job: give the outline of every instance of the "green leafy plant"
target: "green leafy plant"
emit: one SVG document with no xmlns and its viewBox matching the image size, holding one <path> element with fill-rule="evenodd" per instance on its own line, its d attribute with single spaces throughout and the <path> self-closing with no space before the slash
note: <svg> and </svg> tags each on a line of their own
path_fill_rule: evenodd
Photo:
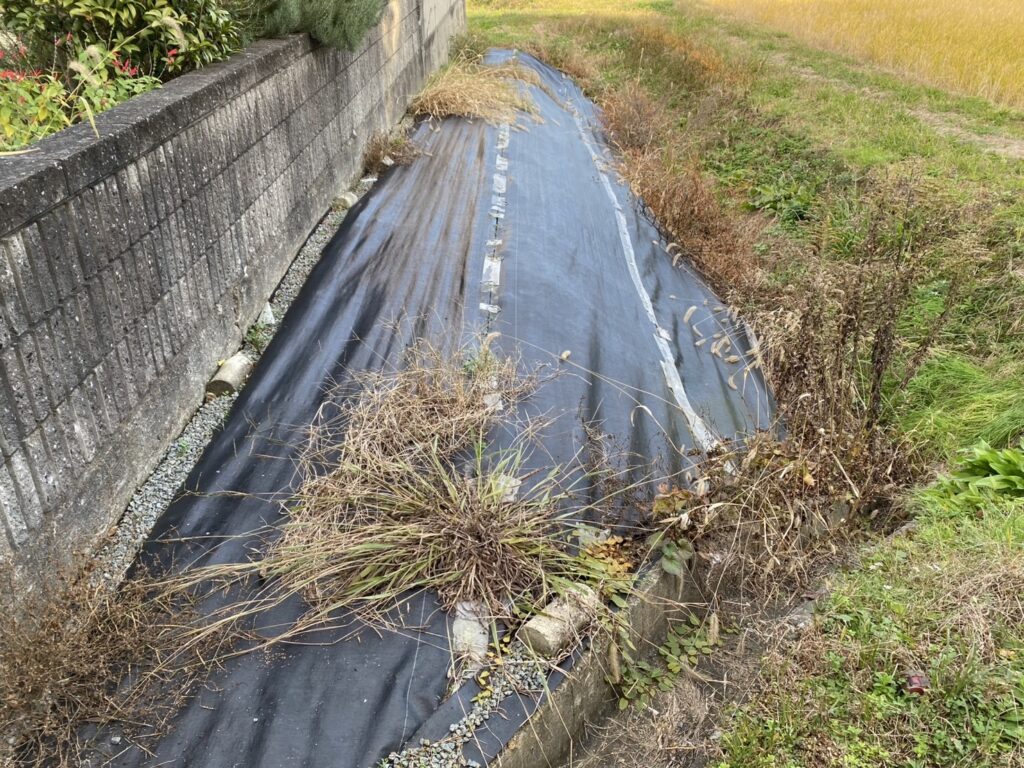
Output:
<svg viewBox="0 0 1024 768">
<path fill-rule="evenodd" d="M 80 51 L 68 64 L 66 77 L 51 71 L 8 69 L 0 71 L 0 151 L 17 149 L 76 122 L 93 119 L 95 115 L 135 95 L 159 86 L 158 78 L 138 73 L 138 68 L 122 58 L 118 50 L 110 51 L 96 44 Z M 16 46 L 12 64 L 27 62 L 27 53 Z"/>
<path fill-rule="evenodd" d="M 246 343 L 252 346 L 258 354 L 262 354 L 272 339 L 274 327 L 261 322 L 257 322 L 252 325 L 247 332 L 245 338 Z"/>
<path fill-rule="evenodd" d="M 5 69 L 0 74 L 0 149 L 11 149 L 23 146 L 38 138 L 61 129 L 70 122 L 63 108 L 67 95 L 64 82 L 51 76 L 26 74 Z"/>
<path fill-rule="evenodd" d="M 235 51 L 240 44 L 239 27 L 227 10 L 214 0 L 188 0 L 172 3 L 167 0 L 55 0 L 41 3 L 30 0 L 0 0 L 0 63 L 10 68 L 0 71 L 0 151 L 13 151 L 71 124 L 85 120 L 137 94 L 153 88 L 168 76 L 215 61 Z"/>
<path fill-rule="evenodd" d="M 706 621 L 691 613 L 684 622 L 674 623 L 670 628 L 665 642 L 656 650 L 663 664 L 651 662 L 636 657 L 636 645 L 631 641 L 628 629 L 620 620 L 616 625 L 616 660 L 620 654 L 623 663 L 616 679 L 609 681 L 616 685 L 619 694 L 619 709 L 625 709 L 632 704 L 647 706 L 656 693 L 669 691 L 678 677 L 684 670 L 696 668 L 702 657 L 710 656 L 723 642 L 717 617 L 713 613 Z"/>
<path fill-rule="evenodd" d="M 1024 497 L 1024 449 L 1016 446 L 998 450 L 983 442 L 967 451 L 958 470 L 949 476 L 942 479 L 928 493 L 968 503 L 979 503 L 995 496 Z"/>
<path fill-rule="evenodd" d="M 717 619 L 712 619 L 707 622 L 703 621 L 694 614 L 690 614 L 686 622 L 675 623 L 671 628 L 665 642 L 657 651 L 672 674 L 679 674 L 687 664 L 693 668 L 697 665 L 701 656 L 710 656 L 717 647 L 722 645 L 721 634 L 717 624 Z"/>
<path fill-rule="evenodd" d="M 143 73 L 162 78 L 221 59 L 238 49 L 240 42 L 240 27 L 223 5 L 214 0 L 58 0 L 0 0 L 0 25 L 6 31 L 17 36 L 36 62 L 58 72 L 75 60 L 78 51 L 96 45 L 119 52 Z M 70 46 L 62 45 L 61 41 L 74 43 Z"/>
<path fill-rule="evenodd" d="M 752 190 L 749 206 L 751 209 L 774 212 L 785 224 L 804 220 L 809 216 L 815 197 L 814 191 L 804 183 L 785 176 L 777 180 L 757 186 Z"/>
<path fill-rule="evenodd" d="M 691 543 L 680 536 L 679 539 L 665 538 L 661 545 L 661 556 L 658 561 L 662 570 L 674 576 L 682 576 L 686 570 L 687 564 L 693 555 L 693 548 Z"/>
<path fill-rule="evenodd" d="M 675 676 L 665 669 L 642 660 L 637 660 L 624 666 L 620 688 L 619 709 L 625 709 L 633 703 L 643 707 L 647 706 L 658 691 L 667 691 L 671 689 Z"/>
<path fill-rule="evenodd" d="M 369 29 L 378 23 L 386 6 L 385 0 L 270 0 L 266 7 L 263 21 L 265 32 L 270 35 L 281 35 L 297 32 L 308 32 L 317 40 L 329 46 L 351 50 L 357 47 Z"/>
</svg>

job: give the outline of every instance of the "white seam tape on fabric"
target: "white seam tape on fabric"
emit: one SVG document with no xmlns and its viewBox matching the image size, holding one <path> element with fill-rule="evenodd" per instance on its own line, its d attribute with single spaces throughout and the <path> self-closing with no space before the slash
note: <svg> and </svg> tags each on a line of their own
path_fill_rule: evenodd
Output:
<svg viewBox="0 0 1024 768">
<path fill-rule="evenodd" d="M 603 162 L 587 136 L 578 111 L 570 104 L 569 108 L 573 115 L 579 133 L 598 173 L 607 196 L 613 205 L 621 245 L 632 281 L 647 315 L 654 327 L 654 338 L 662 358 L 661 366 L 668 386 L 688 423 L 692 434 L 699 447 L 706 453 L 717 446 L 720 442 L 693 408 L 686 394 L 668 342 L 671 338 L 670 334 L 658 324 L 651 299 L 643 285 L 624 214 L 603 166 Z"/>
<path fill-rule="evenodd" d="M 510 125 L 502 124 L 499 128 L 496 144 L 495 171 L 492 177 L 492 193 L 490 214 L 495 220 L 495 236 L 487 241 L 481 280 L 481 292 L 487 294 L 492 301 L 480 302 L 480 310 L 486 314 L 490 320 L 500 312 L 500 308 L 496 303 L 495 293 L 500 286 L 501 274 L 501 258 L 498 251 L 503 242 L 499 237 L 500 221 L 504 218 L 506 203 L 508 158 L 503 154 L 509 145 L 510 135 Z"/>
</svg>

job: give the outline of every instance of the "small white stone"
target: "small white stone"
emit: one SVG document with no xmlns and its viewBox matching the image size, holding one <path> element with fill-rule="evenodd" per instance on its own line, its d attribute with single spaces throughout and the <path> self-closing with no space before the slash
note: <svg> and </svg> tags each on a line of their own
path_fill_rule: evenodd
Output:
<svg viewBox="0 0 1024 768">
<path fill-rule="evenodd" d="M 501 493 L 501 501 L 504 503 L 511 503 L 515 501 L 522 483 L 521 479 L 511 475 L 503 475 L 498 476 L 495 481 L 496 487 Z"/>
<path fill-rule="evenodd" d="M 483 604 L 469 601 L 461 601 L 456 606 L 452 629 L 451 647 L 454 656 L 465 661 L 469 670 L 474 672 L 481 667 L 485 657 L 489 638 L 488 634 L 487 611 Z"/>
<path fill-rule="evenodd" d="M 347 191 L 340 195 L 335 201 L 335 207 L 345 211 L 355 205 L 359 198 L 352 191 Z"/>
<path fill-rule="evenodd" d="M 569 592 L 556 598 L 544 608 L 543 612 L 533 617 L 521 627 L 518 634 L 521 640 L 537 653 L 550 658 L 557 656 L 578 638 L 600 609 L 601 601 L 593 589 L 584 585 L 579 585 Z"/>
<path fill-rule="evenodd" d="M 206 387 L 206 392 L 215 396 L 232 394 L 240 389 L 251 371 L 253 363 L 245 354 L 238 352 L 223 363 Z"/>
</svg>

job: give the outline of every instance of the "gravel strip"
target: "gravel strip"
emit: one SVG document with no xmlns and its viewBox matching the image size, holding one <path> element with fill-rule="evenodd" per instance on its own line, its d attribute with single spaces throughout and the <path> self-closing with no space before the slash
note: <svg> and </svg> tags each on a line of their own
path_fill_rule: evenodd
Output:
<svg viewBox="0 0 1024 768">
<path fill-rule="evenodd" d="M 231 395 L 210 400 L 202 404 L 177 438 L 166 451 L 154 471 L 135 493 L 122 517 L 96 556 L 98 566 L 95 570 L 98 579 L 112 586 L 119 583 L 157 520 L 175 498 L 182 485 L 201 457 L 207 445 L 223 424 L 238 395 Z M 274 320 L 272 324 L 258 320 L 245 335 L 241 350 L 255 362 L 271 340 L 280 320 L 296 297 L 322 254 L 323 249 L 339 228 L 347 212 L 347 207 L 340 203 L 332 207 L 309 236 L 274 292 L 269 302 Z M 367 177 L 359 181 L 352 189 L 357 198 L 366 193 L 375 181 L 376 177 Z"/>
<path fill-rule="evenodd" d="M 230 395 L 204 403 L 188 423 L 178 438 L 165 452 L 154 472 L 136 492 L 110 540 L 98 556 L 102 569 L 98 572 L 103 580 L 115 584 L 119 582 L 161 513 L 172 501 L 214 435 L 221 427 L 238 395 Z"/>
<path fill-rule="evenodd" d="M 547 677 L 545 664 L 522 643 L 516 641 L 500 657 L 500 662 L 493 661 L 487 668 L 487 687 L 477 696 L 469 713 L 460 721 L 449 726 L 449 735 L 438 741 L 422 739 L 419 746 L 391 754 L 379 764 L 381 768 L 480 768 L 480 764 L 465 757 L 462 752 L 463 746 L 472 741 L 476 729 L 482 726 L 500 707 L 504 699 L 516 693 L 540 694 L 546 686 Z"/>
</svg>

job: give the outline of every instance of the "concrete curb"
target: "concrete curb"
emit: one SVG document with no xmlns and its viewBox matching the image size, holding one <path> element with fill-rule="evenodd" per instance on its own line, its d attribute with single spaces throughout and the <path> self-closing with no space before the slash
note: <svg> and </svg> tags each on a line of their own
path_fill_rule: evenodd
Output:
<svg viewBox="0 0 1024 768">
<path fill-rule="evenodd" d="M 607 637 L 598 637 L 573 667 L 568 676 L 552 694 L 546 696 L 533 714 L 501 752 L 494 764 L 500 768 L 537 768 L 541 766 L 553 767 L 564 765 L 573 755 L 573 747 L 586 725 L 612 713 L 617 705 L 618 696 L 607 680 L 610 642 Z M 669 620 L 680 613 L 680 604 L 699 602 L 693 580 L 688 571 L 681 576 L 673 576 L 656 566 L 641 578 L 627 608 L 631 627 L 639 646 L 660 645 L 666 636 Z"/>
</svg>

